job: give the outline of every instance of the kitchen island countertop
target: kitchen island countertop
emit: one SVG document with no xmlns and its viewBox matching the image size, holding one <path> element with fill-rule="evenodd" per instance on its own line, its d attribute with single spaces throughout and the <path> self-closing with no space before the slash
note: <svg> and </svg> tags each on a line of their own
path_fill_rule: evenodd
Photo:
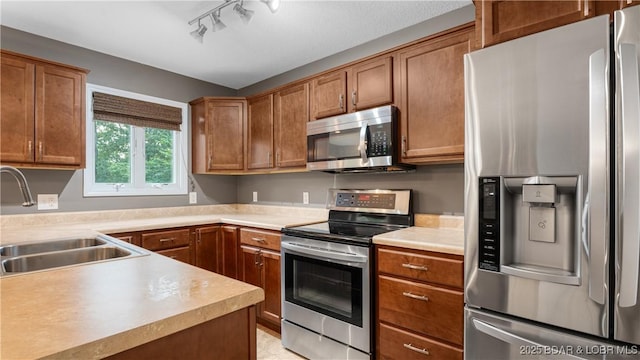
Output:
<svg viewBox="0 0 640 360">
<path fill-rule="evenodd" d="M 264 300 L 264 291 L 260 288 L 155 254 L 151 253 L 145 256 L 126 258 L 4 277 L 0 278 L 1 322 L 0 359 L 55 358 L 75 358 L 90 359 L 103 358 L 254 305 Z M 3 216 L 1 239 L 3 245 L 16 243 L 77 237 L 91 237 L 99 234 L 218 223 L 224 223 L 278 230 L 283 227 L 322 221 L 322 216 L 298 217 L 276 214 L 234 212 L 229 213 L 170 215 L 155 217 L 139 218 L 124 216 L 120 219 L 108 216 L 87 219 L 86 214 L 78 214 L 43 216 Z"/>
</svg>

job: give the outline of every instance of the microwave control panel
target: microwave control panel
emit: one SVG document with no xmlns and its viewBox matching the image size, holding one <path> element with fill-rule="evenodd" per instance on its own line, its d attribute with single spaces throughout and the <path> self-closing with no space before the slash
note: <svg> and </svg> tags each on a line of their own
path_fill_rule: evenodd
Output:
<svg viewBox="0 0 640 360">
<path fill-rule="evenodd" d="M 390 151 L 391 143 L 390 139 L 390 135 L 385 129 L 377 130 L 376 127 L 372 127 L 368 147 L 368 156 L 372 157 L 375 156 L 386 156 L 391 154 Z"/>
<path fill-rule="evenodd" d="M 500 177 L 481 177 L 479 182 L 480 186 L 479 193 L 479 263 L 478 265 L 480 269 L 492 271 L 500 271 Z"/>
</svg>

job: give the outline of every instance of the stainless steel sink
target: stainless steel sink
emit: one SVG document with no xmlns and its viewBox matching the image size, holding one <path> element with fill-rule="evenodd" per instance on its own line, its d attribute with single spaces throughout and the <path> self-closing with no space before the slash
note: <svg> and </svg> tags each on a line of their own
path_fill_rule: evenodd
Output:
<svg viewBox="0 0 640 360">
<path fill-rule="evenodd" d="M 94 238 L 69 239 L 0 246 L 1 267 L 0 276 L 14 275 L 62 267 L 88 264 L 111 260 L 131 258 L 150 254 L 146 250 L 136 247 L 117 239 L 104 235 L 100 235 Z"/>
<path fill-rule="evenodd" d="M 84 238 L 82 239 L 68 239 L 45 242 L 41 242 L 24 244 L 8 245 L 0 247 L 0 256 L 9 257 L 56 251 L 89 247 L 107 244 L 105 240 L 101 240 L 97 238 Z"/>
</svg>

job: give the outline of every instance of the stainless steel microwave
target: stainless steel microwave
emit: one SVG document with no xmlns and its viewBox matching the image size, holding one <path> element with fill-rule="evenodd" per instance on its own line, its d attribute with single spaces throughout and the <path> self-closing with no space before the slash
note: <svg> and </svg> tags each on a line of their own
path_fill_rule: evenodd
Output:
<svg viewBox="0 0 640 360">
<path fill-rule="evenodd" d="M 314 121 L 307 123 L 307 169 L 334 172 L 358 172 L 408 170 L 414 168 L 409 165 L 400 164 L 397 144 L 398 112 L 396 107 L 390 105 Z"/>
</svg>

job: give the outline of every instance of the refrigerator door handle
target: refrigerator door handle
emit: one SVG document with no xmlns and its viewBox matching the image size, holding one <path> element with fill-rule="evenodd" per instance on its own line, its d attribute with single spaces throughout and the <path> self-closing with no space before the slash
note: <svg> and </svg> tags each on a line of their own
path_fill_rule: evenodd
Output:
<svg viewBox="0 0 640 360">
<path fill-rule="evenodd" d="M 589 56 L 589 161 L 587 197 L 589 198 L 588 205 L 588 226 L 586 230 L 589 237 L 589 297 L 599 304 L 605 304 L 606 290 L 606 261 L 607 253 L 606 249 L 608 229 L 607 225 L 608 221 L 607 174 L 608 174 L 607 153 L 608 139 L 607 68 L 607 57 L 604 49 L 600 49 Z"/>
<path fill-rule="evenodd" d="M 535 347 L 540 349 L 551 348 L 551 345 L 544 345 L 534 341 L 509 332 L 480 320 L 474 318 L 472 321 L 475 328 L 479 331 L 485 334 L 502 341 L 519 347 L 524 346 Z M 545 359 L 582 359 L 582 358 L 563 353 L 556 356 L 545 354 Z"/>
<path fill-rule="evenodd" d="M 622 247 L 620 269 L 620 278 L 619 307 L 632 307 L 636 305 L 637 301 L 640 260 L 640 192 L 639 188 L 640 160 L 640 152 L 638 148 L 640 140 L 640 90 L 637 49 L 635 44 L 624 43 L 619 46 L 619 55 L 621 90 L 621 116 L 622 152 L 621 176 L 622 180 L 619 198 L 621 202 L 621 231 L 619 240 Z"/>
</svg>

